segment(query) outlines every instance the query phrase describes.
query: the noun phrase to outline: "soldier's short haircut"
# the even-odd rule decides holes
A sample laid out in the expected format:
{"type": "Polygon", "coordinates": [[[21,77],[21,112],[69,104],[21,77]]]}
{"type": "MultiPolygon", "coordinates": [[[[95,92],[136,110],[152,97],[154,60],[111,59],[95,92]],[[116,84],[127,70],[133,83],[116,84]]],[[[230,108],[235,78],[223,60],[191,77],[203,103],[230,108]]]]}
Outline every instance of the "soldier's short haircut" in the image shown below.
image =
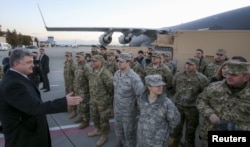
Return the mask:
{"type": "Polygon", "coordinates": [[[121,51],[120,50],[116,50],[117,53],[121,54],[121,51]]]}
{"type": "Polygon", "coordinates": [[[196,49],[196,51],[200,51],[203,55],[204,51],[201,49],[196,49]]]}
{"type": "Polygon", "coordinates": [[[13,67],[14,66],[14,62],[19,62],[26,56],[32,56],[33,57],[32,53],[28,50],[26,49],[14,49],[11,54],[10,59],[10,67],[13,67]]]}

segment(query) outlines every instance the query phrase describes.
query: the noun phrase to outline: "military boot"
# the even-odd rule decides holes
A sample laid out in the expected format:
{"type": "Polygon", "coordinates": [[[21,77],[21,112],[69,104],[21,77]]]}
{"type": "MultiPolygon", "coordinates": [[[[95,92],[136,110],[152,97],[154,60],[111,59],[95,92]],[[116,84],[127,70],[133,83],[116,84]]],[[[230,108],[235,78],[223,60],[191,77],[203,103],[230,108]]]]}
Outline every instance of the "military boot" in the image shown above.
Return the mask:
{"type": "Polygon", "coordinates": [[[89,126],[89,122],[85,121],[83,122],[82,122],[78,128],[81,129],[83,129],[89,126]]]}
{"type": "Polygon", "coordinates": [[[77,116],[77,114],[75,110],[72,110],[68,117],[71,119],[77,116]]]}
{"type": "Polygon", "coordinates": [[[74,121],[74,123],[78,123],[83,122],[83,120],[82,116],[80,117],[74,121]]]}
{"type": "Polygon", "coordinates": [[[106,133],[104,133],[104,135],[103,133],[97,142],[96,145],[99,146],[103,145],[106,141],[108,137],[106,133]]]}
{"type": "Polygon", "coordinates": [[[95,129],[95,130],[91,132],[88,132],[88,135],[89,137],[98,136],[102,134],[100,130],[96,128],[95,129]]]}

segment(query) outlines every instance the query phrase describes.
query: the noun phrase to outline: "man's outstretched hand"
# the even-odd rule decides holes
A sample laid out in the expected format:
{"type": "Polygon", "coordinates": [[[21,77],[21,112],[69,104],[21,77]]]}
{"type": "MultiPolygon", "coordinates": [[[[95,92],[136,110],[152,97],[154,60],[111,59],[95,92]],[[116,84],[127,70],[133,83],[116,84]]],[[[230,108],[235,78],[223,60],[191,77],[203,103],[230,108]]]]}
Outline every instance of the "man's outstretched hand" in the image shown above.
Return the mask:
{"type": "Polygon", "coordinates": [[[73,92],[70,93],[66,95],[67,103],[69,105],[77,105],[81,103],[83,99],[82,97],[78,96],[73,96],[73,92]]]}

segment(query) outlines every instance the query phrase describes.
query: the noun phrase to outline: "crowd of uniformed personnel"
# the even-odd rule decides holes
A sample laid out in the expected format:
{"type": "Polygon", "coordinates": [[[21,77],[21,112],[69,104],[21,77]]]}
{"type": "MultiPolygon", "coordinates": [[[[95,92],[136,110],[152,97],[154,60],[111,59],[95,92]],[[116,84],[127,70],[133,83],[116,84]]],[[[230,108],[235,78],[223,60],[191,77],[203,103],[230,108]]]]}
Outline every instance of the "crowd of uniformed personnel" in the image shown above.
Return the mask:
{"type": "Polygon", "coordinates": [[[207,146],[207,131],[212,130],[231,130],[226,127],[230,124],[235,125],[236,130],[250,130],[250,103],[249,94],[250,64],[242,57],[234,56],[244,60],[235,60],[227,58],[225,49],[218,49],[215,55],[214,61],[208,64],[205,59],[203,49],[196,49],[194,56],[187,59],[185,64],[184,71],[178,72],[176,66],[172,60],[172,52],[161,53],[155,52],[154,48],[148,48],[146,55],[141,49],[136,57],[133,53],[125,53],[109,51],[105,46],[93,46],[91,50],[91,58],[85,60],[86,54],[82,52],[76,52],[77,64],[73,64],[72,53],[68,52],[65,53],[66,58],[64,71],[66,94],[73,90],[76,95],[81,95],[85,100],[76,108],[70,108],[70,118],[75,117],[78,113],[81,118],[75,122],[83,122],[78,128],[83,129],[89,125],[89,119],[90,111],[86,109],[91,108],[91,116],[94,122],[95,130],[88,133],[88,136],[101,136],[97,143],[98,146],[104,144],[107,139],[109,128],[108,119],[114,115],[115,123],[115,131],[117,138],[117,146],[131,147],[136,146],[142,147],[151,146],[167,146],[176,147],[181,144],[182,135],[184,124],[186,124],[184,144],[187,146],[195,146],[195,133],[198,126],[201,126],[200,132],[201,146],[207,146]],[[203,119],[203,124],[199,124],[199,116],[203,119]],[[71,60],[67,60],[69,55],[71,60]],[[152,94],[155,98],[151,98],[152,94]],[[79,58],[82,58],[81,63],[79,58]]]}
{"type": "Polygon", "coordinates": [[[79,105],[69,107],[69,118],[72,119],[78,116],[74,123],[80,123],[79,129],[83,129],[89,126],[90,117],[93,120],[95,129],[87,134],[89,137],[96,136],[101,136],[95,145],[100,146],[106,142],[110,128],[109,123],[109,118],[114,117],[115,123],[115,131],[117,138],[117,146],[130,147],[164,147],[168,146],[173,147],[180,146],[184,124],[186,125],[184,143],[187,146],[195,146],[195,133],[198,126],[201,126],[199,135],[202,147],[208,146],[207,132],[216,130],[233,131],[239,130],[250,131],[250,63],[247,63],[246,59],[240,56],[227,57],[225,49],[218,49],[215,55],[214,61],[208,64],[204,56],[204,51],[200,49],[195,50],[194,56],[186,59],[184,71],[177,71],[177,65],[171,60],[172,52],[158,53],[152,48],[148,48],[147,54],[140,50],[137,56],[132,53],[123,53],[118,50],[116,52],[110,51],[104,46],[93,46],[90,54],[82,52],[77,52],[75,56],[77,63],[74,63],[74,57],[71,52],[66,52],[65,57],[64,70],[65,92],[68,93],[73,92],[75,95],[83,97],[83,101],[79,105]],[[199,117],[202,117],[203,123],[199,124],[199,117]]]}

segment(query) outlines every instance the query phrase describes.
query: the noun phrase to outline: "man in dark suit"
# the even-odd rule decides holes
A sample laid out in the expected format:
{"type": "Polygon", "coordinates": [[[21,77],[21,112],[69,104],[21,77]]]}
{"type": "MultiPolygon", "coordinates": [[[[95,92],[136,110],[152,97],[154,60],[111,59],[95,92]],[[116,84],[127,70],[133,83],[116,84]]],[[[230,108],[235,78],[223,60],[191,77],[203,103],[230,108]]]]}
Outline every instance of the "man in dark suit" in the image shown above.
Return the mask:
{"type": "Polygon", "coordinates": [[[50,73],[49,64],[49,57],[45,54],[45,50],[42,48],[38,51],[40,51],[40,55],[39,59],[40,63],[40,67],[43,74],[43,87],[40,89],[42,90],[44,89],[45,91],[43,92],[47,92],[50,91],[50,86],[48,76],[49,71],[50,73]]]}
{"type": "Polygon", "coordinates": [[[5,141],[5,147],[51,147],[51,140],[47,121],[46,114],[58,113],[67,111],[67,105],[78,105],[82,100],[82,98],[78,96],[72,96],[72,92],[65,97],[52,100],[53,101],[42,102],[39,90],[37,88],[26,76],[32,73],[33,63],[33,58],[32,53],[25,49],[15,49],[12,53],[10,60],[10,68],[0,83],[0,120],[2,124],[5,141]]]}

